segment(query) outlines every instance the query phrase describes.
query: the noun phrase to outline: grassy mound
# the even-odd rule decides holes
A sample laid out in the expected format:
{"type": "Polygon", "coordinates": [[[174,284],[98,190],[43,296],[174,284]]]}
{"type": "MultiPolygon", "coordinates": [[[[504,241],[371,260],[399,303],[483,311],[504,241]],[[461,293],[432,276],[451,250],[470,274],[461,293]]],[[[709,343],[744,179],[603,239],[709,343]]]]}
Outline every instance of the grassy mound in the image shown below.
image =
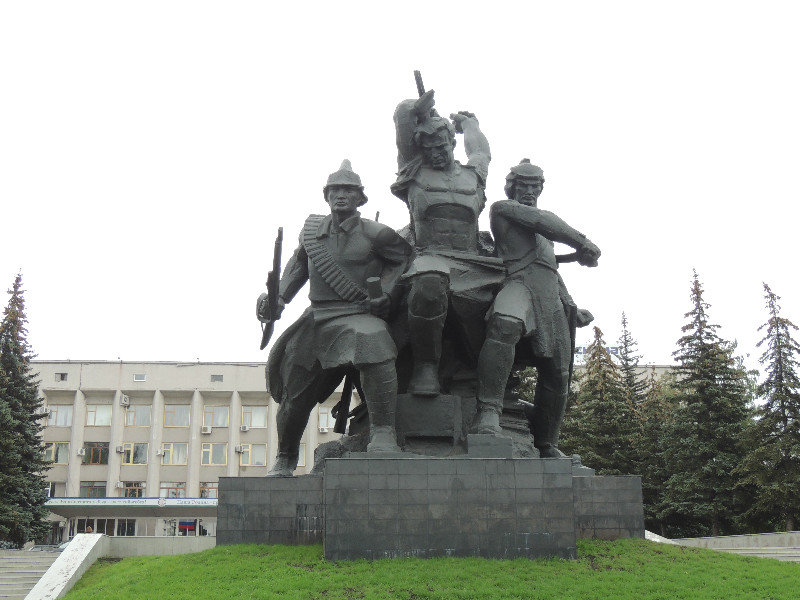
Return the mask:
{"type": "Polygon", "coordinates": [[[191,555],[129,558],[116,562],[101,561],[93,566],[67,596],[65,600],[144,600],[325,599],[513,599],[670,599],[779,599],[800,598],[800,565],[635,540],[611,542],[580,540],[578,544],[579,560],[492,560],[472,558],[408,559],[330,563],[323,560],[321,546],[226,546],[191,555]]]}

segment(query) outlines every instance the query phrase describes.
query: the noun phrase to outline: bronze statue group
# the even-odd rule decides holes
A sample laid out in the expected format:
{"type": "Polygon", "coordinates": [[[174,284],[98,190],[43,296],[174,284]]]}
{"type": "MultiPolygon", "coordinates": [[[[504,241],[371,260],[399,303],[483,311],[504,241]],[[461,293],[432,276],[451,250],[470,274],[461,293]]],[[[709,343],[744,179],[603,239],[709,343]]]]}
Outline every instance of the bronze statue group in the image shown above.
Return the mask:
{"type": "Polygon", "coordinates": [[[473,113],[460,112],[444,118],[436,114],[432,90],[399,104],[394,116],[398,154],[398,176],[390,191],[408,206],[411,224],[399,231],[362,217],[357,209],[368,201],[361,180],[346,159],[322,189],[331,214],[308,216],[297,247],[284,269],[269,315],[261,308],[261,321],[272,323],[308,280],[310,307],[272,345],[267,364],[268,389],[280,406],[277,414],[278,456],[270,476],[291,476],[297,465],[300,441],[314,405],[327,399],[349,373],[358,382],[369,416],[368,453],[400,453],[395,423],[399,391],[434,402],[448,389],[456,373],[473,374],[477,410],[469,432],[502,437],[500,419],[509,376],[514,368],[531,365],[538,370],[534,402],[524,410],[540,457],[562,457],[557,444],[571,376],[576,327],[586,326],[593,318],[588,311],[576,308],[557,269],[560,262],[575,261],[584,266],[596,267],[600,248],[553,213],[536,206],[544,184],[543,171],[526,159],[510,169],[505,186],[506,199],[490,204],[491,234],[479,231],[478,218],[486,204],[485,185],[491,158],[489,145],[473,113]],[[453,157],[457,134],[462,134],[468,162],[463,165],[453,157]],[[555,256],[554,241],[574,248],[573,254],[555,256]]]}

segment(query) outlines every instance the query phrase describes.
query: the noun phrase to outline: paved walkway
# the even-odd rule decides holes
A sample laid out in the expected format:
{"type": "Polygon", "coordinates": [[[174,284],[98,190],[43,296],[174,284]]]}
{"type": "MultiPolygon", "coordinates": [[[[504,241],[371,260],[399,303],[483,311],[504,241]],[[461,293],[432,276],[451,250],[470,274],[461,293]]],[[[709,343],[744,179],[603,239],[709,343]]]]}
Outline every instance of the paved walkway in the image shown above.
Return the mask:
{"type": "Polygon", "coordinates": [[[771,558],[788,562],[796,562],[800,563],[800,547],[774,547],[770,548],[713,548],[714,550],[742,555],[743,556],[751,556],[765,558],[771,558]]]}

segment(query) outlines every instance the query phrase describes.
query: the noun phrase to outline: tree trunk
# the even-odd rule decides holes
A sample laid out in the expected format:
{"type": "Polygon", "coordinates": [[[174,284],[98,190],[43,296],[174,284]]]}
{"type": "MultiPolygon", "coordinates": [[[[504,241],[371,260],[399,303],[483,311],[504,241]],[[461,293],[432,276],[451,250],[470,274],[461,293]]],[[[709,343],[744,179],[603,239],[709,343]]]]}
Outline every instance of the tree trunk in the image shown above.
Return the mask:
{"type": "Polygon", "coordinates": [[[794,518],[791,514],[786,517],[786,530],[787,532],[792,531],[794,531],[795,524],[794,523],[794,518]]]}
{"type": "Polygon", "coordinates": [[[719,524],[718,516],[714,515],[712,523],[712,536],[716,536],[715,537],[720,535],[719,524]]]}

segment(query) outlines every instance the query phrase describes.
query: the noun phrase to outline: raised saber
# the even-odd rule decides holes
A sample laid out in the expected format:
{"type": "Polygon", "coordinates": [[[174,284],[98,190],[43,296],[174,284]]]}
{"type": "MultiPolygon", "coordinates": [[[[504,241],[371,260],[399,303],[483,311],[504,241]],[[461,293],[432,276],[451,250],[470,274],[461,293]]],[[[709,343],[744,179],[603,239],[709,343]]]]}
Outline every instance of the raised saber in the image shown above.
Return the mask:
{"type": "Polygon", "coordinates": [[[262,336],[260,346],[262,350],[266,347],[274,331],[274,324],[278,317],[278,299],[281,270],[281,260],[283,233],[283,228],[279,226],[277,236],[274,245],[272,270],[269,271],[266,283],[267,293],[260,296],[257,302],[257,316],[262,325],[262,336]]]}
{"type": "Polygon", "coordinates": [[[417,88],[418,94],[420,97],[424,95],[425,91],[424,85],[422,79],[420,70],[414,70],[414,76],[417,88]]]}

